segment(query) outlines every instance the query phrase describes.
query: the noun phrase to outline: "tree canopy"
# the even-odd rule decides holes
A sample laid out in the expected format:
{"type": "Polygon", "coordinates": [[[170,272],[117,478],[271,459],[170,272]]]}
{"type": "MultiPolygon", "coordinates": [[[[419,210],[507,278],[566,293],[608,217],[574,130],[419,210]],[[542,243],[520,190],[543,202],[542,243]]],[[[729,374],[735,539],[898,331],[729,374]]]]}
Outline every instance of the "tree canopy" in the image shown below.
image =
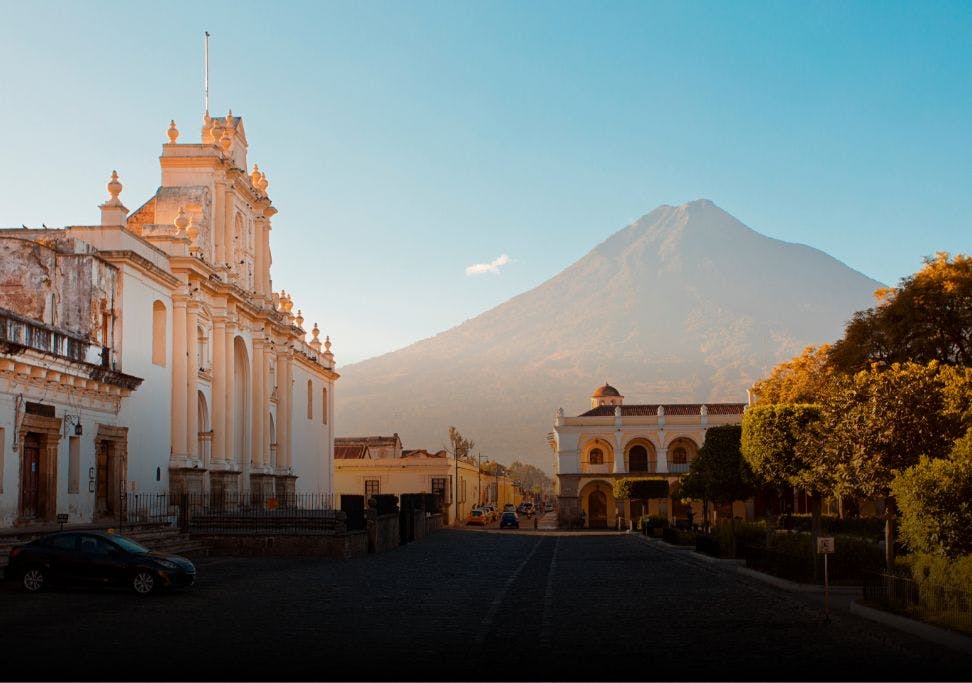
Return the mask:
{"type": "Polygon", "coordinates": [[[451,446],[451,454],[458,459],[466,459],[470,458],[471,452],[475,446],[475,442],[463,436],[455,426],[448,427],[448,436],[451,446]]]}
{"type": "Polygon", "coordinates": [[[721,504],[725,504],[748,498],[753,493],[753,477],[749,466],[741,454],[741,436],[742,428],[738,425],[723,425],[709,428],[706,432],[705,442],[691,466],[688,473],[681,481],[680,496],[721,504]]]}
{"type": "Polygon", "coordinates": [[[972,429],[965,436],[957,441],[947,459],[922,456],[918,463],[898,475],[892,483],[892,489],[903,517],[900,526],[900,536],[904,543],[914,551],[955,557],[972,552],[972,429]]]}
{"type": "Polygon", "coordinates": [[[830,346],[825,344],[820,346],[809,346],[799,355],[774,367],[769,376],[756,382],[752,387],[756,403],[760,405],[785,403],[792,404],[816,403],[826,394],[833,370],[829,363],[830,346]]]}
{"type": "Polygon", "coordinates": [[[625,477],[614,482],[613,493],[616,499],[623,500],[667,498],[669,494],[669,485],[666,479],[656,477],[652,478],[641,478],[625,477]]]}
{"type": "Polygon", "coordinates": [[[746,410],[743,416],[741,431],[741,452],[744,460],[758,479],[778,487],[795,486],[813,491],[827,491],[830,483],[827,470],[821,459],[821,406],[814,404],[778,404],[762,405],[758,404],[746,410]]]}
{"type": "Polygon", "coordinates": [[[951,365],[972,366],[972,258],[961,254],[952,257],[946,252],[940,252],[933,258],[926,258],[924,267],[915,274],[902,279],[898,287],[877,291],[881,300],[877,306],[855,314],[846,327],[844,337],[833,345],[829,354],[831,364],[841,371],[850,373],[865,369],[873,362],[895,363],[909,361],[924,364],[934,361],[951,365]]]}

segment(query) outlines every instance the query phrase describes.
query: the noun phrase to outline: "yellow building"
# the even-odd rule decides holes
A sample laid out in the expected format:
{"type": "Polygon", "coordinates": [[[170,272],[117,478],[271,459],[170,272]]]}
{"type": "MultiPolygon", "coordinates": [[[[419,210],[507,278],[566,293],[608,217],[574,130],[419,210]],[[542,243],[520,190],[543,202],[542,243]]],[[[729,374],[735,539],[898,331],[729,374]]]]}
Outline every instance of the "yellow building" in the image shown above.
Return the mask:
{"type": "MultiPolygon", "coordinates": [[[[631,501],[628,508],[614,498],[613,488],[615,480],[633,476],[657,476],[675,484],[688,469],[704,442],[706,430],[714,425],[741,424],[745,403],[664,404],[624,405],[624,398],[616,388],[606,384],[591,394],[591,409],[575,417],[568,417],[558,408],[551,440],[554,453],[555,486],[559,524],[563,526],[582,524],[591,527],[607,527],[615,525],[619,516],[626,520],[640,518],[644,512],[674,519],[685,515],[687,511],[677,498],[631,501]]],[[[733,514],[752,517],[743,502],[735,503],[733,514]]],[[[701,507],[697,506],[695,519],[701,519],[701,507]]]]}
{"type": "Polygon", "coordinates": [[[344,437],[335,438],[334,489],[337,494],[369,496],[379,494],[433,493],[441,497],[444,524],[461,524],[474,507],[486,502],[495,502],[500,510],[505,503],[519,504],[520,500],[519,492],[509,477],[480,472],[478,462],[473,459],[456,459],[443,450],[432,452],[422,449],[403,449],[397,433],[392,436],[344,437]]]}

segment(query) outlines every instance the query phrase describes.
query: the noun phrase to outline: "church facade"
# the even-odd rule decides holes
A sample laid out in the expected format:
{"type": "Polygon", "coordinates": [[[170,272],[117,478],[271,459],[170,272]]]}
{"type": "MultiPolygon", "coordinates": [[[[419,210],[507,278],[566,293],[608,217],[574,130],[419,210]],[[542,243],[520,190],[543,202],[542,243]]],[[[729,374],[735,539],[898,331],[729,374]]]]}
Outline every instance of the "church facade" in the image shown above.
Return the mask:
{"type": "MultiPolygon", "coordinates": [[[[554,452],[555,490],[558,502],[558,521],[561,526],[612,527],[619,519],[634,520],[646,515],[659,515],[673,520],[691,513],[701,520],[701,508],[683,505],[677,497],[677,482],[686,473],[704,443],[706,430],[715,425],[741,424],[745,403],[663,404],[624,404],[624,396],[614,387],[605,383],[590,396],[590,409],[577,417],[568,417],[558,408],[553,432],[547,437],[554,452]],[[625,477],[657,477],[666,479],[676,493],[668,498],[642,501],[617,501],[614,496],[614,482],[625,477]]],[[[734,503],[733,514],[752,517],[744,502],[734,503]]]]}
{"type": "Polygon", "coordinates": [[[322,342],[316,322],[310,331],[289,294],[272,286],[270,236],[274,208],[267,192],[268,180],[256,165],[247,172],[247,141],[241,117],[211,117],[206,113],[199,143],[183,143],[173,121],[161,154],[162,186],[131,214],[121,201],[122,184],[113,172],[99,225],[0,231],[0,526],[48,522],[65,512],[72,523],[114,517],[127,492],[247,493],[255,500],[301,492],[327,492],[332,490],[335,365],[329,337],[322,342]]]}

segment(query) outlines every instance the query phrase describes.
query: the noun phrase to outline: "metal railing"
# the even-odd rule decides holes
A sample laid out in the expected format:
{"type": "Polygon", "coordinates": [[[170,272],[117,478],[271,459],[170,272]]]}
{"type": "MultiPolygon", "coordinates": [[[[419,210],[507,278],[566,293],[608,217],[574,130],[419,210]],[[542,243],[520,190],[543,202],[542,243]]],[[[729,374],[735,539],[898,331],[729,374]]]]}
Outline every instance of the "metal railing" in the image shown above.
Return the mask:
{"type": "Polygon", "coordinates": [[[882,572],[865,572],[863,580],[863,594],[866,601],[878,604],[884,609],[932,624],[972,634],[972,592],[942,585],[931,580],[917,581],[909,577],[889,574],[882,572]]]}
{"type": "Polygon", "coordinates": [[[335,508],[333,495],[329,493],[295,493],[271,496],[255,493],[246,494],[214,491],[207,493],[129,493],[123,495],[118,517],[120,527],[142,524],[170,524],[190,533],[232,534],[311,534],[346,530],[346,514],[335,508]]]}

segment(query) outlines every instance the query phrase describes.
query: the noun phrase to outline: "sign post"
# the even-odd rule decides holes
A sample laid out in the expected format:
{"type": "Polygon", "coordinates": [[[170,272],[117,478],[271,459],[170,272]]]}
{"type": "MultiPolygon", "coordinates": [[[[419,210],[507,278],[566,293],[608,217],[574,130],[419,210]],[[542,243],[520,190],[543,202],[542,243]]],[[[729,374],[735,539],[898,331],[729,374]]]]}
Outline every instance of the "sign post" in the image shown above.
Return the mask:
{"type": "Polygon", "coordinates": [[[825,616],[829,619],[829,587],[828,564],[828,558],[829,554],[833,554],[835,550],[835,541],[834,537],[817,537],[817,553],[824,555],[824,582],[825,586],[824,597],[825,616]]]}

